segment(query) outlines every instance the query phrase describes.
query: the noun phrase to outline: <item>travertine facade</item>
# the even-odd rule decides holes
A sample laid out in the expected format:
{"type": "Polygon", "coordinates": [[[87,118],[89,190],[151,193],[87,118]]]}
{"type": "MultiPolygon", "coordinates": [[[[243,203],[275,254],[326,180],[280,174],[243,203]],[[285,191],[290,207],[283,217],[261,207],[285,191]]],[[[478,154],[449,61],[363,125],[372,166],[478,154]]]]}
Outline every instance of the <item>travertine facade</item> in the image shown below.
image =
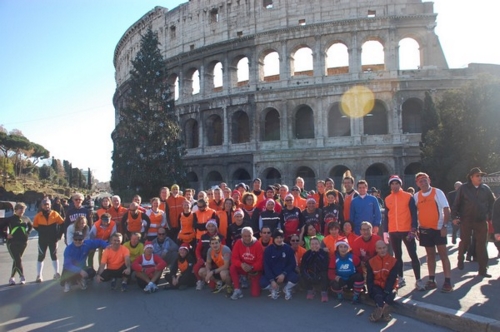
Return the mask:
{"type": "Polygon", "coordinates": [[[366,178],[371,186],[384,187],[389,174],[407,175],[406,187],[419,167],[420,116],[425,90],[437,95],[443,90],[459,86],[479,73],[492,69],[484,65],[473,65],[463,69],[449,69],[435,31],[436,19],[432,3],[415,0],[218,0],[192,0],[171,10],[155,7],[127,30],[116,47],[114,58],[117,88],[114,100],[117,115],[122,105],[122,96],[126,91],[131,62],[140,46],[140,34],[150,27],[158,33],[171,76],[172,92],[178,84],[179,95],[176,104],[188,153],[185,160],[193,186],[198,190],[223,181],[233,184],[256,177],[263,178],[264,184],[278,182],[291,184],[296,176],[304,177],[308,188],[314,188],[314,179],[334,178],[338,187],[342,174],[349,169],[357,179],[366,178]],[[340,102],[343,94],[355,85],[367,87],[373,92],[375,100],[373,109],[368,115],[358,118],[349,118],[341,109],[340,102]],[[419,67],[412,70],[401,70],[400,65],[400,41],[409,37],[418,43],[419,67]],[[383,50],[383,61],[375,63],[363,62],[364,43],[376,40],[383,50]],[[328,58],[338,58],[328,51],[345,48],[346,64],[333,66],[328,58]],[[269,54],[278,54],[276,73],[268,75],[265,68],[269,54]],[[299,59],[297,51],[306,49],[312,57],[299,59]],[[222,65],[222,86],[213,80],[222,65]],[[309,60],[312,68],[300,70],[301,62],[309,60]],[[193,82],[199,72],[199,93],[193,82]],[[248,62],[248,78],[242,75],[248,62]]]}

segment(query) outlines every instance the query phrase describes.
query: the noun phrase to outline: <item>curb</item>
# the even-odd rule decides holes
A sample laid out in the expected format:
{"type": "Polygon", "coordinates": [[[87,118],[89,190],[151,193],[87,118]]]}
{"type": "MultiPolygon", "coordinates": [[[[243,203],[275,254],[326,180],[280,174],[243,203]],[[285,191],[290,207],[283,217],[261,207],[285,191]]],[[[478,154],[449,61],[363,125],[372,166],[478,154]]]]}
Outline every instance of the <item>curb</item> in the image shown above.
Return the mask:
{"type": "Polygon", "coordinates": [[[473,331],[496,332],[500,332],[500,321],[472,314],[435,305],[400,297],[396,297],[396,304],[393,308],[393,312],[432,324],[448,328],[455,331],[461,331],[466,332],[473,331]]]}

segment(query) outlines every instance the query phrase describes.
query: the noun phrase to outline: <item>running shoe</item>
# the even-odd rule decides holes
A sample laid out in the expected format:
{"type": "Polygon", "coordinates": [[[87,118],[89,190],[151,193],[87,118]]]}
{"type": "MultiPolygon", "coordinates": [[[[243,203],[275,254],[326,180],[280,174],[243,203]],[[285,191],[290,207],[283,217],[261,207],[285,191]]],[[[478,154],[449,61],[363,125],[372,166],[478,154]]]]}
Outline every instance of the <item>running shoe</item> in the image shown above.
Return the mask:
{"type": "Polygon", "coordinates": [[[313,300],[315,296],[315,294],[314,290],[308,290],[307,292],[306,299],[309,300],[313,300]]]}
{"type": "Polygon", "coordinates": [[[407,285],[406,284],[404,277],[400,277],[398,283],[398,288],[401,288],[407,285]]]}
{"type": "Polygon", "coordinates": [[[242,298],[243,296],[243,294],[241,290],[239,289],[235,289],[233,292],[233,293],[230,298],[233,300],[237,300],[242,298]]]}
{"type": "Polygon", "coordinates": [[[60,273],[55,273],[53,277],[54,280],[57,280],[61,278],[61,277],[60,273]]]}
{"type": "Polygon", "coordinates": [[[420,279],[416,281],[415,285],[415,289],[419,291],[425,291],[426,289],[426,284],[424,284],[424,282],[420,279]]]}
{"type": "Polygon", "coordinates": [[[20,278],[20,282],[23,286],[24,285],[26,284],[26,280],[24,276],[21,276],[20,278]]]}
{"type": "Polygon", "coordinates": [[[285,296],[285,300],[290,300],[292,297],[292,293],[291,288],[287,287],[285,287],[284,290],[285,296]]]}
{"type": "Polygon", "coordinates": [[[279,298],[280,294],[279,290],[276,290],[272,289],[270,295],[270,296],[273,300],[277,300],[279,298]]]}
{"type": "Polygon", "coordinates": [[[80,278],[80,281],[79,279],[78,283],[80,287],[80,289],[84,290],[87,289],[87,279],[85,278],[80,278]]]}
{"type": "Polygon", "coordinates": [[[226,285],[221,281],[217,281],[217,282],[216,286],[212,292],[213,293],[218,293],[222,291],[222,290],[226,288],[226,285]]]}
{"type": "Polygon", "coordinates": [[[435,281],[429,280],[426,283],[425,288],[426,290],[430,290],[438,288],[437,287],[437,285],[435,281]]]}
{"type": "Polygon", "coordinates": [[[36,282],[35,280],[36,283],[41,283],[43,280],[42,276],[40,275],[39,274],[36,278],[36,282]]]}
{"type": "Polygon", "coordinates": [[[441,292],[445,293],[449,293],[453,291],[454,290],[453,286],[449,283],[447,283],[445,282],[442,287],[441,290],[441,292]]]}
{"type": "Polygon", "coordinates": [[[111,281],[111,290],[115,290],[116,288],[116,283],[117,283],[115,278],[114,277],[111,281]]]}
{"type": "Polygon", "coordinates": [[[64,287],[64,292],[66,293],[70,291],[71,287],[70,283],[69,282],[65,282],[64,287]]]}
{"type": "Polygon", "coordinates": [[[128,283],[122,282],[121,285],[121,292],[127,292],[128,287],[127,284],[128,283]]]}
{"type": "Polygon", "coordinates": [[[9,286],[14,286],[16,284],[15,279],[13,276],[11,279],[10,277],[8,284],[9,282],[9,286]]]}
{"type": "Polygon", "coordinates": [[[196,284],[196,290],[202,290],[204,286],[204,284],[205,284],[203,280],[198,280],[196,284]]]}

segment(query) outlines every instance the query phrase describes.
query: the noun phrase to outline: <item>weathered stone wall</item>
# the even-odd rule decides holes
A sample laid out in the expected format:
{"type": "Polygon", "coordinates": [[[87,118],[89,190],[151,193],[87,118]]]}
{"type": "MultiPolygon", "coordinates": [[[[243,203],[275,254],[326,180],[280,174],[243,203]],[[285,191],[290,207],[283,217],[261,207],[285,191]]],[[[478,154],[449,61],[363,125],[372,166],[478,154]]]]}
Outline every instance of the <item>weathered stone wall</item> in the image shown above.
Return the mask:
{"type": "Polygon", "coordinates": [[[116,47],[114,58],[117,88],[114,99],[117,115],[121,106],[132,60],[139,48],[141,32],[150,27],[159,34],[171,79],[172,89],[177,78],[179,95],[176,105],[188,150],[185,162],[189,169],[192,185],[200,190],[221,180],[233,184],[260,176],[265,184],[279,181],[290,185],[297,175],[306,177],[306,186],[313,189],[315,180],[333,176],[338,183],[344,171],[349,169],[357,179],[366,178],[371,185],[384,186],[389,174],[406,174],[410,182],[420,160],[418,147],[420,136],[418,131],[405,132],[402,127],[417,128],[425,91],[432,91],[436,97],[444,90],[459,86],[485,69],[480,66],[462,69],[449,69],[434,28],[437,20],[431,3],[418,0],[336,1],[262,0],[192,0],[171,10],[155,7],[127,30],[116,47]],[[356,85],[367,87],[373,92],[377,107],[368,116],[350,119],[336,110],[344,92],[356,85]],[[399,70],[399,42],[405,38],[413,38],[419,45],[420,66],[414,70],[399,70]],[[369,40],[376,40],[384,46],[384,64],[362,65],[362,45],[369,40]],[[346,45],[348,53],[348,66],[340,68],[327,68],[327,49],[337,42],[346,45]],[[295,52],[302,47],[311,48],[313,67],[311,71],[295,73],[295,52]],[[279,75],[264,77],[264,57],[272,51],[279,54],[279,75]],[[249,76],[247,81],[238,81],[238,61],[248,57],[249,76]],[[219,62],[223,65],[223,86],[214,89],[214,66],[219,62]],[[197,69],[200,77],[200,92],[193,95],[192,76],[197,69]]]}

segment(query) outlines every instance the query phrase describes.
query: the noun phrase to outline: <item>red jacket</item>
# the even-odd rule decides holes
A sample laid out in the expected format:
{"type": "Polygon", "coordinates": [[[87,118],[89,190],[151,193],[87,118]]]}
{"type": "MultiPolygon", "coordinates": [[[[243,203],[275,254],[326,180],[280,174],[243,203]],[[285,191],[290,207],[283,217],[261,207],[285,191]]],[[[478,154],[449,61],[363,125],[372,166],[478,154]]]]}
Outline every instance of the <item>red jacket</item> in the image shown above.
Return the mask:
{"type": "Polygon", "coordinates": [[[253,266],[253,271],[263,271],[263,254],[264,250],[261,243],[254,238],[252,244],[248,246],[243,243],[241,239],[237,240],[232,249],[231,264],[235,265],[236,267],[241,268],[242,263],[245,263],[249,265],[253,266]]]}

